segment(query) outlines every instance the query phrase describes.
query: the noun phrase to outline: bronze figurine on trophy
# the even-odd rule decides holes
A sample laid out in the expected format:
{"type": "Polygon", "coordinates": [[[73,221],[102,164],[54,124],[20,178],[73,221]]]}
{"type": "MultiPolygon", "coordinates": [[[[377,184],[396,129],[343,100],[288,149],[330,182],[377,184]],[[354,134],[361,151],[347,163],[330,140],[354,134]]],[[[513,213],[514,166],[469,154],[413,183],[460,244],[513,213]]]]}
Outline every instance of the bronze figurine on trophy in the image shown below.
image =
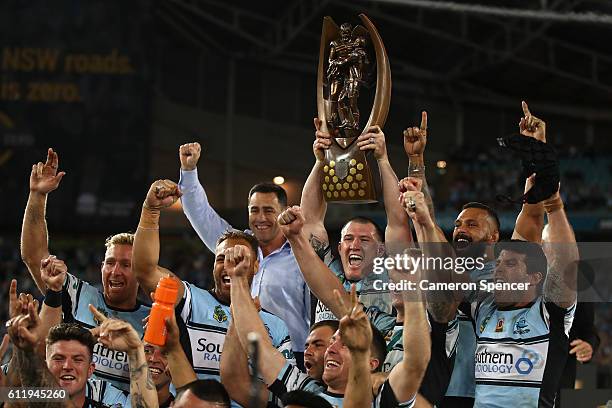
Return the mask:
{"type": "Polygon", "coordinates": [[[322,123],[322,130],[330,133],[333,137],[333,143],[326,153],[322,186],[326,201],[346,203],[372,203],[377,201],[377,193],[371,166],[368,162],[366,152],[360,150],[355,141],[364,130],[375,125],[383,127],[388,113],[391,90],[391,76],[388,58],[382,41],[374,25],[364,14],[358,15],[365,26],[358,25],[353,28],[348,22],[338,27],[330,17],[324,17],[320,49],[317,86],[317,100],[318,116],[322,123]],[[361,127],[359,102],[360,90],[364,83],[364,78],[373,64],[373,59],[367,54],[370,48],[374,49],[376,73],[376,90],[369,118],[365,126],[361,127]]]}

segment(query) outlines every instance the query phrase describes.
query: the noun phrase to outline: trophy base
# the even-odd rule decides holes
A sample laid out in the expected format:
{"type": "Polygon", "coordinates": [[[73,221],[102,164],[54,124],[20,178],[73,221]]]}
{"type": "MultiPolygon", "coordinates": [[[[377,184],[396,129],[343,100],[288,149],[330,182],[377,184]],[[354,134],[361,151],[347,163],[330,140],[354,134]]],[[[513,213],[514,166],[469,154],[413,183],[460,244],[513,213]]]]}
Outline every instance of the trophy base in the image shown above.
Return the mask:
{"type": "Polygon", "coordinates": [[[334,142],[331,147],[326,152],[326,156],[321,178],[322,182],[321,186],[325,200],[329,203],[357,204],[376,203],[377,199],[376,188],[370,165],[369,165],[365,152],[360,150],[354,142],[348,149],[344,149],[334,142]]]}

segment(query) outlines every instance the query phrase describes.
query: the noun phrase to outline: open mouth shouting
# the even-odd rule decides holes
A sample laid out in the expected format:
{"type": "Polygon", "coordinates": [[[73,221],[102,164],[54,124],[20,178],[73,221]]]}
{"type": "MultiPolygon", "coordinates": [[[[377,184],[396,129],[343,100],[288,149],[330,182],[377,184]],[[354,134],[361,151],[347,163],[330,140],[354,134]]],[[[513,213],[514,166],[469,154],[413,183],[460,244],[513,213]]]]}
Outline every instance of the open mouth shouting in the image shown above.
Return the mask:
{"type": "Polygon", "coordinates": [[[351,254],[349,254],[348,260],[349,266],[353,268],[360,268],[363,262],[363,256],[359,254],[355,253],[351,254]]]}
{"type": "Polygon", "coordinates": [[[118,279],[110,279],[109,282],[109,288],[112,290],[120,290],[124,288],[125,286],[125,281],[118,279]]]}
{"type": "Polygon", "coordinates": [[[473,240],[469,235],[460,233],[455,237],[453,241],[455,248],[460,250],[466,248],[471,244],[473,240]]]}
{"type": "Polygon", "coordinates": [[[325,363],[325,369],[327,370],[331,370],[338,369],[341,367],[341,363],[337,361],[330,358],[331,359],[327,359],[325,363]]]}
{"type": "Polygon", "coordinates": [[[231,287],[231,280],[230,276],[226,274],[222,274],[221,276],[221,280],[224,285],[229,287],[230,285],[231,287]]]}

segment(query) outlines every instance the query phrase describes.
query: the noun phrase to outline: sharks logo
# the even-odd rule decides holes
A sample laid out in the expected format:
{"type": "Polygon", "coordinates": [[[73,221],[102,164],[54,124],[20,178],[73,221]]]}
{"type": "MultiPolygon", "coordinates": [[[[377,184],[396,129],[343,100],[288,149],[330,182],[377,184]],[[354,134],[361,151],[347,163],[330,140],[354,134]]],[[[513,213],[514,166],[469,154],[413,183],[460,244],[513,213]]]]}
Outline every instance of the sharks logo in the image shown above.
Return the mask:
{"type": "Polygon", "coordinates": [[[524,316],[523,316],[519,319],[518,319],[514,326],[513,334],[523,335],[531,331],[529,329],[524,316]]]}
{"type": "Polygon", "coordinates": [[[228,319],[227,315],[221,306],[217,305],[214,310],[213,317],[214,319],[220,323],[227,321],[228,319]]]}

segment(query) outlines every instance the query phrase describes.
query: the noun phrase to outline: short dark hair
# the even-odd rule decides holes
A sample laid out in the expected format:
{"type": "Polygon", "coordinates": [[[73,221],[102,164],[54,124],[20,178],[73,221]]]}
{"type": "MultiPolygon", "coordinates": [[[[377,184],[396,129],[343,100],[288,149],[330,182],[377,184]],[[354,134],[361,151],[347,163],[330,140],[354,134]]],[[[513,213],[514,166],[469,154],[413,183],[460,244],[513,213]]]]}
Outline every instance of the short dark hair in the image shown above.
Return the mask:
{"type": "Polygon", "coordinates": [[[470,202],[463,205],[462,210],[462,211],[470,208],[474,208],[481,209],[487,212],[490,217],[494,220],[497,230],[500,231],[501,227],[501,225],[497,212],[487,205],[479,202],[470,202]]]}
{"type": "Polygon", "coordinates": [[[372,357],[379,360],[379,364],[374,370],[374,372],[378,372],[382,371],[383,365],[387,355],[387,344],[385,338],[381,332],[371,323],[370,323],[373,334],[371,349],[372,353],[372,357]]]}
{"type": "Polygon", "coordinates": [[[46,340],[46,346],[48,347],[59,341],[67,341],[74,340],[86,346],[90,353],[90,361],[93,359],[94,347],[96,343],[95,339],[91,332],[75,323],[61,323],[52,327],[49,331],[46,340]]]}
{"type": "Polygon", "coordinates": [[[322,320],[320,321],[315,323],[311,325],[309,332],[311,332],[321,327],[330,327],[333,331],[334,333],[338,330],[339,326],[339,321],[337,320],[322,320]]]}
{"type": "Polygon", "coordinates": [[[223,385],[219,381],[210,379],[198,379],[180,388],[177,392],[176,401],[181,397],[183,393],[189,390],[198,398],[203,401],[223,404],[228,408],[230,407],[230,399],[228,394],[223,385]]]}
{"type": "Polygon", "coordinates": [[[545,278],[547,271],[547,260],[544,252],[542,248],[539,244],[533,242],[513,239],[514,240],[507,240],[499,242],[495,244],[495,258],[497,259],[501,251],[505,250],[525,255],[525,262],[528,275],[538,272],[541,272],[545,278]]]}
{"type": "Polygon", "coordinates": [[[283,207],[287,207],[287,194],[285,190],[280,186],[276,184],[268,182],[263,182],[254,185],[249,191],[248,198],[250,199],[253,194],[258,192],[261,193],[274,193],[277,197],[279,204],[283,207]]]}
{"type": "Polygon", "coordinates": [[[385,235],[383,229],[372,219],[368,217],[362,216],[355,216],[350,219],[342,226],[341,231],[351,222],[354,222],[360,224],[371,224],[374,226],[375,230],[379,237],[381,242],[384,242],[385,235]]]}
{"type": "Polygon", "coordinates": [[[331,404],[327,401],[321,397],[314,394],[310,392],[302,390],[295,390],[290,392],[286,393],[281,397],[281,401],[285,407],[289,405],[296,405],[307,408],[333,408],[331,404]]]}
{"type": "Polygon", "coordinates": [[[215,245],[218,246],[223,242],[229,239],[238,240],[243,240],[247,242],[255,255],[255,259],[257,259],[259,245],[257,239],[251,234],[239,230],[233,229],[228,229],[219,237],[215,245]]]}

